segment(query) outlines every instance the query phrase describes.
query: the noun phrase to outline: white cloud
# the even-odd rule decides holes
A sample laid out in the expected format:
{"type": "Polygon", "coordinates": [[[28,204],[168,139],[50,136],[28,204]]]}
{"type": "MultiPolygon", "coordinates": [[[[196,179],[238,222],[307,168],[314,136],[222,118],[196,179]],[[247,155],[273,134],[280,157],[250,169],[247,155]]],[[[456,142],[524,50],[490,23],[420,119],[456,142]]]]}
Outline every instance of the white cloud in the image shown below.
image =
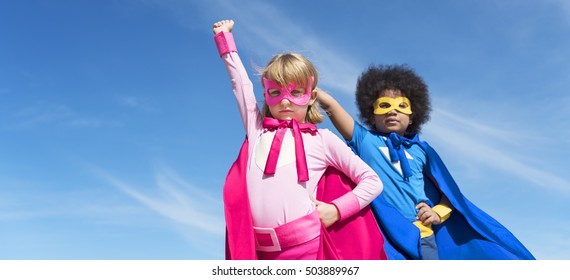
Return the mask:
{"type": "Polygon", "coordinates": [[[521,231],[521,234],[527,237],[528,248],[537,259],[546,260],[569,260],[568,253],[570,249],[570,236],[568,233],[570,230],[570,224],[566,223],[554,216],[543,216],[538,220],[536,221],[532,227],[526,227],[526,229],[521,231]]]}
{"type": "Polygon", "coordinates": [[[532,185],[556,191],[564,195],[570,195],[569,180],[552,172],[548,165],[536,165],[523,161],[524,158],[533,158],[532,155],[526,155],[527,151],[518,142],[522,138],[517,136],[516,131],[500,131],[473,120],[458,115],[450,112],[438,109],[434,110],[433,117],[428,134],[430,139],[435,139],[442,144],[441,149],[451,150],[450,154],[454,154],[459,158],[466,158],[497,170],[509,173],[520,179],[528,182],[532,185]],[[514,149],[507,147],[517,144],[514,149]]]}
{"type": "Polygon", "coordinates": [[[570,27],[570,2],[569,2],[565,0],[551,0],[548,2],[552,3],[555,8],[553,11],[557,11],[562,13],[563,15],[562,19],[563,18],[566,19],[567,23],[570,27]]]}
{"type": "Polygon", "coordinates": [[[170,169],[162,167],[156,174],[156,185],[153,194],[143,192],[140,187],[135,187],[120,180],[104,171],[94,169],[95,172],[109,183],[150,209],[174,222],[194,228],[212,234],[223,235],[225,227],[222,213],[219,212],[223,207],[219,198],[215,197],[199,188],[193,186],[187,182],[170,169]]]}
{"type": "Polygon", "coordinates": [[[140,106],[140,102],[136,97],[128,96],[130,97],[125,97],[122,99],[122,103],[126,105],[131,107],[135,107],[140,106]]]}
{"type": "Polygon", "coordinates": [[[147,100],[147,99],[139,97],[131,96],[125,96],[120,98],[119,102],[121,105],[142,110],[148,112],[153,112],[158,110],[147,100]]]}
{"type": "Polygon", "coordinates": [[[106,193],[102,193],[99,188],[84,188],[78,187],[83,183],[53,183],[30,178],[24,179],[12,179],[0,178],[3,187],[0,191],[0,221],[11,222],[28,222],[37,223],[41,221],[60,218],[65,219],[78,217],[82,220],[88,219],[90,222],[106,224],[124,224],[123,221],[140,215],[140,208],[113,202],[114,198],[106,193]]]}
{"type": "Polygon", "coordinates": [[[37,125],[42,125],[50,123],[56,123],[71,118],[74,114],[71,109],[66,106],[62,105],[52,104],[40,102],[33,105],[28,106],[24,108],[20,109],[13,114],[13,120],[11,127],[33,127],[37,125]]]}
{"type": "Polygon", "coordinates": [[[39,101],[34,104],[19,108],[8,116],[11,120],[6,122],[5,126],[9,128],[23,129],[27,129],[39,127],[45,127],[50,125],[75,128],[89,128],[112,127],[119,127],[124,125],[119,121],[111,120],[107,120],[95,117],[84,116],[76,112],[71,108],[65,105],[39,101]]]}

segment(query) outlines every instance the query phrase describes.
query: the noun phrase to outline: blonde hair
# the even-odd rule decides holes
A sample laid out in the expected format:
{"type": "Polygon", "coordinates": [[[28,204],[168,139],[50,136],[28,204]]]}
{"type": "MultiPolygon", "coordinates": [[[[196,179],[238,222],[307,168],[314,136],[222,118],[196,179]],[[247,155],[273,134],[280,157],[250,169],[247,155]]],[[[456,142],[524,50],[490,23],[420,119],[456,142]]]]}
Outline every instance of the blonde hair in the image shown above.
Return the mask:
{"type": "MultiPolygon", "coordinates": [[[[314,79],[312,90],[316,88],[318,81],[318,74],[316,69],[312,63],[303,55],[295,53],[286,53],[276,55],[269,61],[266,67],[260,70],[261,76],[261,81],[264,77],[274,81],[280,85],[287,85],[290,83],[294,83],[302,87],[306,86],[311,75],[314,79]]],[[[315,124],[320,123],[324,120],[324,114],[319,110],[319,106],[317,100],[315,100],[308,108],[307,113],[305,116],[305,121],[315,124]]],[[[268,106],[266,102],[264,102],[262,110],[262,117],[272,117],[268,106]]]]}

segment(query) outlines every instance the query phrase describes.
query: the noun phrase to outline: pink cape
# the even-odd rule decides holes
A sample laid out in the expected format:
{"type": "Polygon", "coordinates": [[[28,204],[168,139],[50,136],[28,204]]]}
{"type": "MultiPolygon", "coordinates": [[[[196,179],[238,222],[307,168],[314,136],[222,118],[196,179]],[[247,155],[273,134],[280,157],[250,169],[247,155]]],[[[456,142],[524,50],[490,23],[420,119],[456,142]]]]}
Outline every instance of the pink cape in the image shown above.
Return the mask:
{"type": "MultiPolygon", "coordinates": [[[[248,196],[245,176],[248,159],[248,140],[246,139],[241,148],[238,157],[228,172],[224,186],[223,195],[226,226],[226,260],[257,260],[251,211],[248,196]]],[[[326,229],[322,226],[321,233],[321,244],[319,251],[318,259],[339,260],[383,260],[388,259],[384,250],[384,240],[377,223],[368,205],[358,213],[337,223],[326,229]]],[[[348,177],[336,169],[329,167],[319,182],[317,189],[317,199],[328,203],[353,189],[355,185],[348,177]]]]}

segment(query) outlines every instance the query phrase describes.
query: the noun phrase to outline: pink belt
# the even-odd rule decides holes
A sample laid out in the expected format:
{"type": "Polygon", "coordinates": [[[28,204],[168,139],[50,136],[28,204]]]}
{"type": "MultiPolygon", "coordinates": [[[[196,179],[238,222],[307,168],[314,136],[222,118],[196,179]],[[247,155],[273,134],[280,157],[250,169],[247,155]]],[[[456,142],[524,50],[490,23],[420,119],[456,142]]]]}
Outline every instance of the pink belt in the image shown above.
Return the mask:
{"type": "Polygon", "coordinates": [[[264,252],[273,252],[280,251],[283,249],[304,243],[313,239],[320,235],[321,227],[321,223],[317,211],[312,212],[312,213],[294,220],[290,222],[274,228],[264,228],[254,227],[255,238],[256,242],[256,250],[264,252]]]}

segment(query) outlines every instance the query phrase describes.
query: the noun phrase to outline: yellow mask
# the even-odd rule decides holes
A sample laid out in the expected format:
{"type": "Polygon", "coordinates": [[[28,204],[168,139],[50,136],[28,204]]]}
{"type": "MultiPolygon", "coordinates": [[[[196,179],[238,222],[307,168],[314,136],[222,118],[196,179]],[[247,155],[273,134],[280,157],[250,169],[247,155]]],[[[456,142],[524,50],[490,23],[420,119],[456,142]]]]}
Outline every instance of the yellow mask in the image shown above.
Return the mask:
{"type": "Polygon", "coordinates": [[[373,106],[374,110],[374,114],[379,115],[386,114],[392,110],[396,110],[404,114],[408,115],[412,114],[411,108],[411,104],[408,98],[404,97],[393,98],[387,97],[380,97],[374,102],[373,106]]]}

